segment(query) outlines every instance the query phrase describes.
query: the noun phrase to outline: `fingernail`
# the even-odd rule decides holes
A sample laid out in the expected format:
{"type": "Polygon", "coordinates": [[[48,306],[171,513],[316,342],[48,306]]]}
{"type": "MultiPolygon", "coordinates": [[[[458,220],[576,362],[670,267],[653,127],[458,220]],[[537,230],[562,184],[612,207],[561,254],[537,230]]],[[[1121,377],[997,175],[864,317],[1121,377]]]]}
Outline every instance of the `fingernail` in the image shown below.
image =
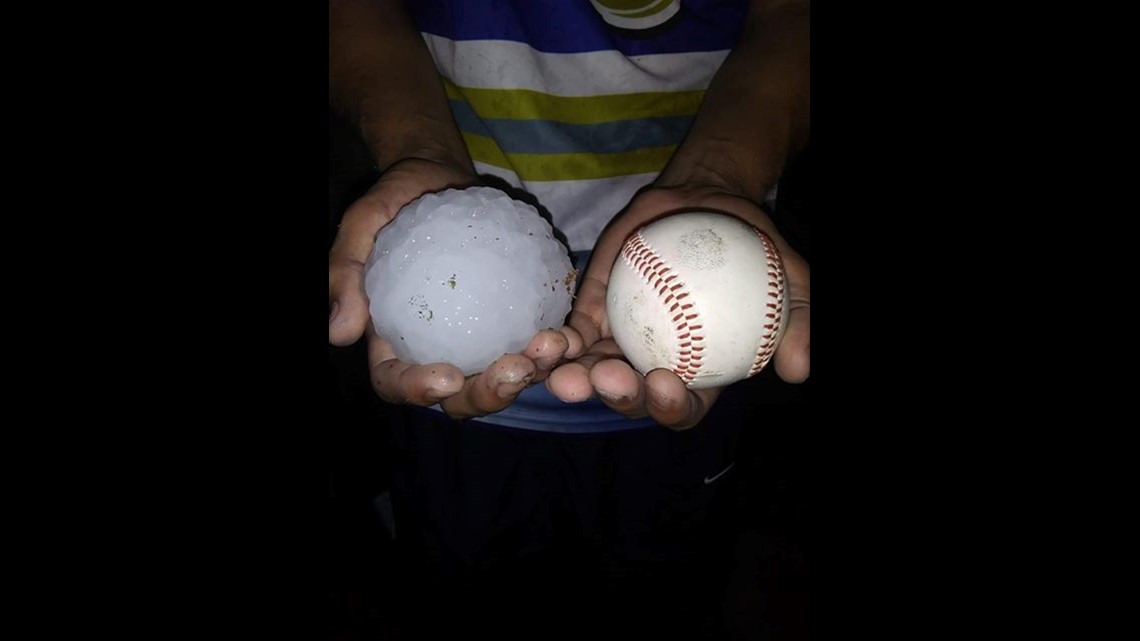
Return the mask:
{"type": "Polygon", "coordinates": [[[510,398],[518,394],[528,385],[532,378],[529,374],[520,381],[499,383],[496,388],[496,393],[499,398],[504,399],[510,398]]]}
{"type": "Polygon", "coordinates": [[[330,307],[329,320],[330,324],[336,316],[339,309],[339,303],[335,300],[330,307]]]}
{"type": "Polygon", "coordinates": [[[604,399],[614,403],[627,403],[632,399],[628,396],[619,396],[603,390],[596,390],[597,394],[604,399]]]}
{"type": "Polygon", "coordinates": [[[649,400],[656,406],[662,409],[667,409],[671,404],[668,396],[655,389],[650,388],[649,391],[649,400]]]}

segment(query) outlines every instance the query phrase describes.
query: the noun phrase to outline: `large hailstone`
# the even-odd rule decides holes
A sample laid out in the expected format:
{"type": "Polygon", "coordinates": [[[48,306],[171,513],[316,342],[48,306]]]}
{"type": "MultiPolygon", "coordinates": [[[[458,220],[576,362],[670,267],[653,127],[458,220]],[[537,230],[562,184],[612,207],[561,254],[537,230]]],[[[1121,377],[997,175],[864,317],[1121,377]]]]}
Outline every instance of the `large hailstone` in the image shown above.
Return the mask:
{"type": "Polygon", "coordinates": [[[375,333],[390,341],[399,360],[417,364],[449,362],[468,375],[480,372],[504,354],[521,352],[539,330],[560,326],[569,312],[576,276],[565,247],[553,237],[552,228],[533,207],[490,187],[474,187],[463,190],[451,189],[421,197],[403,208],[393,221],[380,231],[365,270],[365,286],[375,333]]]}

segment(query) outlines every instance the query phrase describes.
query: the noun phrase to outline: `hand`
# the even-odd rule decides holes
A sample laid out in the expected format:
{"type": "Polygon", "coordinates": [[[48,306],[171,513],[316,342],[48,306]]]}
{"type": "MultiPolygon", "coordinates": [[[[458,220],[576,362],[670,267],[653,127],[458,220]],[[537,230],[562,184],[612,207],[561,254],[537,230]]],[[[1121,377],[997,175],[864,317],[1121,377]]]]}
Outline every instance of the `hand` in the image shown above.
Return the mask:
{"type": "Polygon", "coordinates": [[[578,334],[551,330],[539,332],[521,354],[504,355],[481,373],[465,378],[457,367],[444,363],[414,365],[398,361],[389,342],[374,334],[363,284],[364,267],[379,231],[392,220],[402,207],[422,195],[451,187],[462,188],[478,183],[474,172],[422,159],[406,159],[393,164],[367,193],[346,210],[329,258],[329,342],[339,346],[349,345],[367,335],[370,377],[373,388],[382,399],[391,403],[427,406],[440,403],[443,410],[455,419],[492,413],[507,407],[529,383],[544,380],[554,365],[565,355],[574,356],[580,351],[581,343],[567,353],[578,334]]]}
{"type": "Polygon", "coordinates": [[[690,390],[671,370],[657,369],[643,377],[628,364],[613,338],[606,319],[606,297],[609,274],[626,238],[642,225],[671,213],[695,209],[718,211],[741,218],[768,234],[777,245],[784,262],[790,297],[790,310],[787,328],[772,362],[778,375],[788,383],[800,383],[808,378],[810,366],[810,267],[785,241],[767,215],[754,202],[713,187],[655,187],[639,193],[603,233],[595,247],[569,318],[570,334],[585,346],[585,352],[575,360],[559,366],[548,378],[547,385],[552,394],[567,402],[581,402],[596,393],[608,407],[631,418],[649,415],[660,424],[675,429],[687,429],[699,423],[724,388],[690,390]]]}

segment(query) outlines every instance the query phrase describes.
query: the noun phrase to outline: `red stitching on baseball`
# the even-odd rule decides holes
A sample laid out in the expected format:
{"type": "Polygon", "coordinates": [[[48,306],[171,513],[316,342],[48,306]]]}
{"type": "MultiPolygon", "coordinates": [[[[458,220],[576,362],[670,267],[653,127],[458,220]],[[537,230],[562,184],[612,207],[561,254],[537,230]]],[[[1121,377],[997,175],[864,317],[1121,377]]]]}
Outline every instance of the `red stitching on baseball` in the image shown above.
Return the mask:
{"type": "MultiPolygon", "coordinates": [[[[673,304],[668,311],[673,313],[680,303],[675,302],[690,295],[681,283],[669,285],[677,278],[676,274],[665,276],[671,269],[646,242],[639,230],[628,239],[623,248],[622,255],[628,265],[645,280],[647,284],[657,281],[657,285],[652,286],[665,305],[673,304]]],[[[671,369],[677,376],[687,383],[693,381],[701,365],[701,355],[694,353],[704,350],[703,337],[692,335],[691,330],[700,328],[700,325],[692,325],[688,322],[697,318],[698,314],[692,303],[686,303],[680,307],[682,312],[673,317],[672,322],[676,323],[676,336],[680,349],[677,362],[671,369]],[[691,313],[683,313],[690,308],[694,308],[691,313]]]]}
{"type": "Polygon", "coordinates": [[[768,297],[776,299],[766,305],[774,311],[765,316],[774,319],[773,323],[763,325],[766,331],[758,348],[757,353],[748,375],[750,377],[761,371],[771,358],[777,346],[776,342],[778,330],[783,316],[784,296],[784,275],[781,258],[778,250],[769,237],[758,229],[754,229],[760,238],[764,248],[769,271],[768,275],[772,280],[768,283],[769,287],[776,291],[769,291],[768,297]]]}

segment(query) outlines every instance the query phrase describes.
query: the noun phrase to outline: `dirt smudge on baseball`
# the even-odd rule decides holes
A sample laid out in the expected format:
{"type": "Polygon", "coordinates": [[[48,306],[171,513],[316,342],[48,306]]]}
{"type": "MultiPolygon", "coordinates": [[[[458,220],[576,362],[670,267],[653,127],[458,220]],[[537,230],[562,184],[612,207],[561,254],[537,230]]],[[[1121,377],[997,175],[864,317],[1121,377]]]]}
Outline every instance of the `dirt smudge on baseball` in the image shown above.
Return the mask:
{"type": "Polygon", "coordinates": [[[701,270],[715,269],[724,265],[726,261],[724,254],[724,240],[712,229],[705,228],[692,231],[681,237],[679,241],[679,262],[683,265],[692,269],[701,270]]]}

